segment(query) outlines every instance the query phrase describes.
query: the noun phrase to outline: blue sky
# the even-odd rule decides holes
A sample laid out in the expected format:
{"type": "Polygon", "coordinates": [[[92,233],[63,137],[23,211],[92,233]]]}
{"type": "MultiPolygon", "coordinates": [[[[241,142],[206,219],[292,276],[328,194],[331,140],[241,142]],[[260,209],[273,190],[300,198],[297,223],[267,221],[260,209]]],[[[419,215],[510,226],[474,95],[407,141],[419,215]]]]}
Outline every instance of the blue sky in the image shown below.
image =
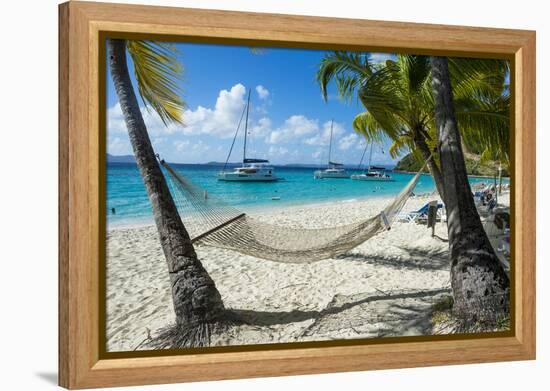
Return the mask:
{"type": "MultiPolygon", "coordinates": [[[[148,111],[143,107],[142,111],[155,151],[168,161],[182,163],[205,163],[211,161],[225,161],[240,117],[246,102],[247,90],[251,89],[251,103],[249,125],[248,157],[269,159],[274,164],[302,163],[321,164],[327,161],[330,124],[334,119],[333,159],[348,164],[358,164],[365,145],[361,138],[354,133],[351,125],[355,116],[363,110],[358,102],[343,102],[337,98],[334,86],[330,86],[328,103],[322,99],[319,87],[315,79],[315,72],[325,51],[268,48],[256,55],[247,47],[194,44],[177,44],[179,51],[178,57],[185,69],[182,83],[183,97],[188,107],[184,114],[185,126],[174,125],[164,126],[156,114],[148,111]]],[[[116,155],[132,154],[126,129],[111,79],[107,74],[107,152],[116,155]]],[[[393,163],[387,152],[387,144],[374,147],[372,163],[387,164],[393,163]]],[[[243,133],[241,129],[230,162],[242,160],[243,133]]],[[[386,54],[373,54],[374,61],[383,61],[391,56],[386,54]]]]}

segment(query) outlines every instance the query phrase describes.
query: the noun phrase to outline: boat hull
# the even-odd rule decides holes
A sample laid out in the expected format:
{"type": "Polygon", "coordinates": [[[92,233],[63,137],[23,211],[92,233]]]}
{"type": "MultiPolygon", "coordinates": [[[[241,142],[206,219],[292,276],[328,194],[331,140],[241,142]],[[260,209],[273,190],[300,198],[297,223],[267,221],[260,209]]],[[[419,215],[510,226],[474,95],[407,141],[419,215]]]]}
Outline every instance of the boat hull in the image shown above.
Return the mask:
{"type": "Polygon", "coordinates": [[[217,179],[221,181],[236,182],[272,182],[277,181],[281,178],[271,175],[269,176],[249,175],[241,175],[229,173],[227,174],[219,174],[217,179]]]}
{"type": "Polygon", "coordinates": [[[378,182],[392,182],[396,181],[393,178],[389,177],[378,177],[362,175],[352,175],[351,178],[353,180],[367,181],[378,182]]]}
{"type": "Polygon", "coordinates": [[[349,179],[350,175],[346,173],[329,173],[322,171],[316,171],[314,174],[314,178],[317,179],[349,179]]]}

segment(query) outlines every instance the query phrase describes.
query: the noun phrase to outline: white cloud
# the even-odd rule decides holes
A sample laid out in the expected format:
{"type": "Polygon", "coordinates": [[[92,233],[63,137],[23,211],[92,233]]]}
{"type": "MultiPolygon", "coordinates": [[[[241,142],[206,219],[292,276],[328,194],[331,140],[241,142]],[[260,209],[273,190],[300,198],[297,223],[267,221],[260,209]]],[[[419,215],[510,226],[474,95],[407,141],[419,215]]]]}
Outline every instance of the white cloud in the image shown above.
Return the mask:
{"type": "MultiPolygon", "coordinates": [[[[324,146],[328,145],[330,141],[331,125],[331,121],[328,121],[323,124],[322,132],[320,132],[316,135],[305,140],[304,139],[304,143],[308,145],[319,146],[324,146]]],[[[334,121],[333,128],[333,139],[337,139],[341,135],[345,133],[345,131],[342,125],[334,121]]]]}
{"type": "Polygon", "coordinates": [[[166,138],[162,137],[157,137],[152,140],[152,144],[154,147],[163,144],[166,140],[166,138]]]}
{"type": "Polygon", "coordinates": [[[388,60],[395,60],[395,54],[383,53],[370,53],[370,61],[373,63],[383,63],[387,61],[388,60]]]}
{"type": "Polygon", "coordinates": [[[267,117],[262,117],[253,125],[250,127],[249,125],[250,132],[250,136],[258,138],[259,137],[263,137],[267,135],[271,130],[272,128],[272,124],[271,120],[267,117]]]}
{"type": "MultiPolygon", "coordinates": [[[[245,105],[245,100],[246,88],[241,84],[236,84],[229,91],[224,89],[219,92],[214,108],[210,108],[199,106],[194,110],[188,109],[184,111],[183,116],[185,126],[172,123],[166,126],[155,111],[141,107],[142,115],[150,136],[170,135],[180,133],[187,135],[212,134],[222,138],[229,138],[233,136],[235,130],[245,105]]],[[[119,102],[107,110],[107,125],[108,133],[126,133],[127,131],[119,102]]]]}
{"type": "Polygon", "coordinates": [[[245,105],[245,99],[246,89],[241,83],[235,85],[229,90],[221,90],[218,95],[214,108],[206,108],[202,106],[198,106],[196,110],[186,110],[184,113],[184,121],[186,125],[183,129],[183,133],[187,135],[206,134],[212,134],[224,138],[232,137],[245,105]]]}
{"type": "MultiPolygon", "coordinates": [[[[165,135],[170,135],[182,130],[182,125],[172,123],[167,126],[161,120],[157,113],[142,106],[140,110],[148,132],[150,136],[165,135]]],[[[123,114],[119,103],[118,102],[107,110],[107,134],[123,133],[127,133],[127,129],[123,114]]]]}
{"type": "Polygon", "coordinates": [[[275,156],[280,157],[288,154],[289,150],[286,148],[279,146],[270,146],[269,150],[268,151],[269,156],[275,156]]]}
{"type": "Polygon", "coordinates": [[[318,120],[309,119],[302,115],[293,115],[285,120],[284,124],[279,128],[271,132],[267,140],[268,143],[273,144],[283,143],[298,139],[309,134],[319,131],[318,120]]]}
{"type": "Polygon", "coordinates": [[[108,140],[107,147],[107,153],[114,155],[129,155],[134,154],[129,141],[127,138],[115,137],[108,140]]]}
{"type": "MultiPolygon", "coordinates": [[[[153,146],[167,159],[182,162],[203,162],[224,159],[244,108],[246,103],[246,88],[241,84],[235,84],[231,88],[220,90],[216,99],[211,106],[200,106],[185,111],[184,118],[187,126],[173,125],[165,126],[156,113],[141,108],[153,146]]],[[[281,123],[278,119],[275,124],[266,111],[251,110],[248,126],[250,141],[249,147],[250,156],[267,157],[278,162],[309,162],[312,158],[317,162],[327,155],[330,136],[331,121],[323,122],[316,118],[310,118],[302,114],[296,114],[288,117],[281,123]],[[254,147],[259,148],[254,155],[254,147]]],[[[108,109],[107,115],[108,125],[108,133],[107,146],[108,152],[117,155],[131,154],[132,150],[128,138],[125,121],[118,103],[108,109]]],[[[347,133],[341,123],[333,122],[333,153],[345,154],[348,159],[353,159],[365,145],[362,137],[354,133],[347,133]]],[[[264,86],[257,86],[256,91],[259,97],[264,88],[267,92],[267,98],[263,104],[268,106],[271,95],[264,86]]],[[[242,137],[243,123],[238,137],[242,137]]]]}
{"type": "Polygon", "coordinates": [[[354,133],[350,133],[339,140],[338,145],[338,146],[340,150],[347,150],[352,146],[357,143],[358,145],[358,136],[354,133]]]}
{"type": "Polygon", "coordinates": [[[126,133],[127,131],[126,125],[124,119],[121,109],[120,105],[118,102],[113,106],[107,109],[107,133],[111,134],[116,133],[126,133]]]}
{"type": "Polygon", "coordinates": [[[320,158],[322,154],[322,150],[321,149],[317,149],[319,150],[314,151],[311,156],[315,159],[319,159],[320,158]]]}
{"type": "Polygon", "coordinates": [[[155,111],[151,109],[141,108],[142,115],[148,131],[149,135],[153,136],[162,135],[171,135],[182,131],[183,128],[181,124],[171,123],[165,125],[164,123],[155,111]]]}
{"type": "Polygon", "coordinates": [[[176,151],[181,154],[185,158],[191,157],[195,160],[199,160],[201,161],[205,159],[205,154],[211,150],[212,146],[208,144],[201,140],[199,140],[195,144],[188,140],[175,140],[173,143],[176,151]]]}
{"type": "Polygon", "coordinates": [[[261,116],[264,116],[268,114],[268,111],[265,105],[253,105],[251,109],[252,110],[251,113],[256,113],[261,116]]]}
{"type": "Polygon", "coordinates": [[[184,152],[188,147],[190,143],[188,140],[175,140],[173,144],[178,152],[184,152]]]}
{"type": "Polygon", "coordinates": [[[258,85],[257,87],[256,85],[256,91],[260,99],[264,100],[268,98],[270,94],[269,90],[263,86],[262,85],[258,85]]]}
{"type": "Polygon", "coordinates": [[[201,140],[200,140],[192,146],[192,150],[196,153],[200,153],[201,154],[210,150],[211,146],[205,143],[201,140]]]}

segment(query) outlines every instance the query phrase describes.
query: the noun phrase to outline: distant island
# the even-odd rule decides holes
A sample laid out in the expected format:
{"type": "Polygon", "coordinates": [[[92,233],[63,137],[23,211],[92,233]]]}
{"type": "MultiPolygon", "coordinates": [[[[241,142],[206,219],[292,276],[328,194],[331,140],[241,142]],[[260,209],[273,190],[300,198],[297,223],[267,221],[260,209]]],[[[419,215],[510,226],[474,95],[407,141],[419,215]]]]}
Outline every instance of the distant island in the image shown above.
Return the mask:
{"type": "MultiPolygon", "coordinates": [[[[136,163],[134,155],[113,155],[107,153],[107,163],[136,163]]],[[[221,167],[225,166],[230,168],[239,167],[242,165],[242,162],[227,162],[229,163],[215,161],[211,161],[206,163],[171,163],[177,165],[181,164],[190,165],[205,165],[212,166],[221,167]]],[[[317,169],[321,167],[325,167],[327,164],[301,163],[290,163],[286,164],[272,164],[276,167],[297,168],[306,168],[317,169]]],[[[351,164],[345,164],[343,167],[350,170],[354,170],[358,169],[357,165],[351,164]]],[[[392,165],[377,165],[377,167],[383,167],[388,170],[392,170],[392,165]]],[[[365,167],[361,167],[361,169],[365,169],[365,167]]]]}
{"type": "MultiPolygon", "coordinates": [[[[488,176],[491,177],[498,175],[498,163],[493,161],[481,163],[479,155],[464,152],[464,154],[467,172],[470,175],[488,176]]],[[[393,171],[414,172],[418,172],[424,163],[415,158],[412,154],[408,154],[399,161],[393,171]]],[[[504,177],[509,176],[508,170],[503,169],[502,174],[504,177]]],[[[426,167],[423,172],[429,173],[428,168],[426,167]]]]}

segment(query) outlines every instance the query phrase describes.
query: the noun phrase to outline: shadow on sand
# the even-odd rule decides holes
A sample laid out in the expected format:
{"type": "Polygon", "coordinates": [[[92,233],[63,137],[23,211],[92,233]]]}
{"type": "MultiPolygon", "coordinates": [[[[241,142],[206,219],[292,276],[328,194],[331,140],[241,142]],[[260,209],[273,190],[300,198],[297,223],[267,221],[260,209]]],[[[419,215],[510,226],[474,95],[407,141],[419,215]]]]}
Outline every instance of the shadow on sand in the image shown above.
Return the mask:
{"type": "MultiPolygon", "coordinates": [[[[451,293],[448,287],[438,289],[414,290],[404,290],[388,292],[378,291],[379,295],[372,292],[349,295],[336,295],[324,310],[260,311],[237,309],[228,310],[232,317],[245,324],[267,327],[307,321],[312,321],[302,332],[301,336],[330,336],[333,331],[345,329],[352,334],[381,337],[389,335],[414,335],[430,333],[431,304],[442,295],[451,293]]],[[[401,270],[433,271],[450,270],[450,262],[447,250],[429,251],[410,247],[402,246],[398,248],[406,254],[399,257],[391,258],[355,253],[349,253],[338,257],[343,262],[350,261],[359,262],[401,270]]]]}
{"type": "Polygon", "coordinates": [[[345,254],[337,258],[343,261],[350,260],[375,265],[380,265],[397,269],[428,270],[450,270],[450,262],[447,250],[437,251],[428,251],[420,249],[403,246],[397,247],[402,250],[407,254],[403,257],[390,259],[381,257],[376,255],[369,255],[357,253],[351,253],[345,254]]]}
{"type": "MultiPolygon", "coordinates": [[[[229,310],[235,317],[244,323],[259,326],[272,326],[276,325],[300,322],[311,319],[316,320],[330,315],[334,315],[368,303],[383,301],[393,301],[401,299],[429,298],[451,292],[448,288],[430,290],[402,292],[393,294],[370,295],[362,294],[347,296],[336,295],[326,308],[320,311],[302,311],[298,310],[288,311],[261,311],[234,309],[229,310]],[[349,298],[356,299],[352,301],[348,301],[349,298]]],[[[409,305],[408,310],[414,312],[421,312],[409,305]]]]}

